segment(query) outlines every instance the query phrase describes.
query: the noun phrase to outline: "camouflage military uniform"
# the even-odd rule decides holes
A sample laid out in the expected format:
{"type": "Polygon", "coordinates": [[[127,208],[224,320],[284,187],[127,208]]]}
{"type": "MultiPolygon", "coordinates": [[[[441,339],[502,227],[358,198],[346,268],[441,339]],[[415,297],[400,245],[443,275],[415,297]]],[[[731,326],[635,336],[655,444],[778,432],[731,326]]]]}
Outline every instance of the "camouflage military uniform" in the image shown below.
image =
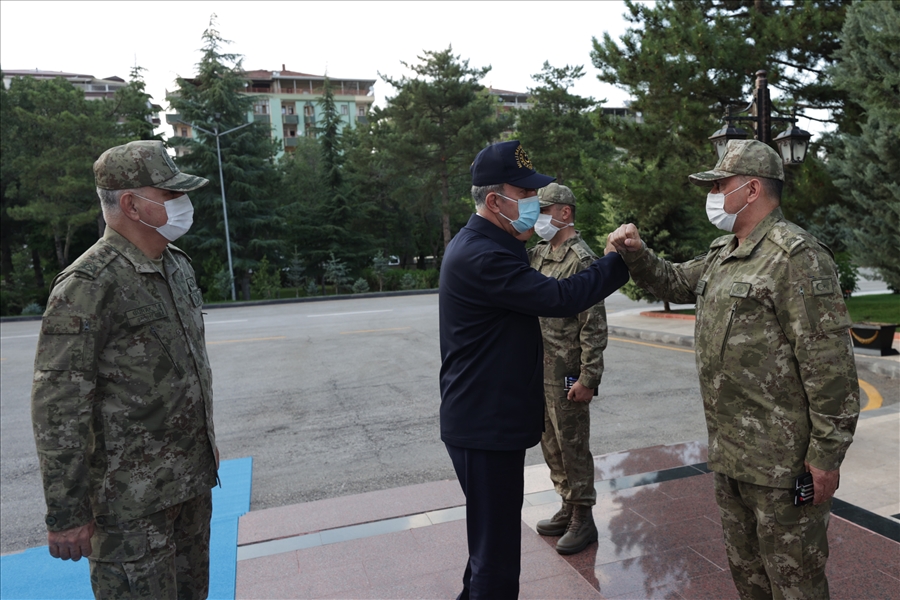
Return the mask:
{"type": "MultiPolygon", "coordinates": [[[[606,348],[608,332],[604,302],[600,303],[574,317],[562,318],[540,317],[544,348],[545,429],[541,441],[541,447],[556,490],[564,500],[570,504],[593,506],[596,502],[593,461],[589,446],[590,436],[590,403],[569,401],[563,380],[567,376],[577,376],[580,384],[590,389],[596,388],[600,383],[603,371],[603,352],[606,348]]],[[[530,252],[531,266],[546,276],[563,279],[590,266],[597,257],[579,235],[574,235],[554,250],[548,241],[539,242],[530,252]]]]}
{"type": "MultiPolygon", "coordinates": [[[[47,504],[46,523],[50,531],[62,531],[96,521],[91,560],[92,582],[105,582],[112,587],[94,592],[100,597],[169,597],[137,588],[133,579],[115,581],[123,573],[151,573],[168,543],[163,531],[169,513],[183,512],[187,521],[204,520],[208,539],[209,491],[216,481],[211,372],[206,352],[201,311],[202,299],[188,257],[170,244],[159,261],[150,261],[137,247],[109,227],[103,238],[56,278],[43,319],[36,358],[32,400],[32,418],[47,504]],[[134,525],[144,518],[161,524],[155,531],[134,525]]],[[[206,595],[202,586],[192,596],[206,595]]],[[[208,543],[203,551],[208,564],[208,543]]],[[[204,587],[208,578],[201,572],[204,587]]]]}
{"type": "Polygon", "coordinates": [[[716,472],[716,489],[733,577],[742,597],[827,598],[824,569],[827,552],[826,530],[831,502],[794,508],[790,489],[796,476],[804,472],[804,460],[823,471],[839,468],[853,435],[859,410],[859,390],[848,328],[850,324],[831,253],[801,228],[784,220],[780,207],[763,219],[740,245],[732,234],[714,240],[707,255],[676,265],[656,257],[650,249],[623,253],[635,282],[658,297],[677,303],[696,303],[695,350],[709,438],[709,468],[716,472]]]}

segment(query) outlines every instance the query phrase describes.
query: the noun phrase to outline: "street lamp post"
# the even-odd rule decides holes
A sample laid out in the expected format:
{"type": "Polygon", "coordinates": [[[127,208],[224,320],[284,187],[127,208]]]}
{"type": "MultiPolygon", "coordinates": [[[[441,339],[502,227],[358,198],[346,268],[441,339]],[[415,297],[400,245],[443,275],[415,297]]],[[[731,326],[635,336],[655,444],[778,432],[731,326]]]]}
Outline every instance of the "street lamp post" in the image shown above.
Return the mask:
{"type": "Polygon", "coordinates": [[[773,117],[772,112],[774,108],[769,95],[766,72],[762,70],[756,72],[756,84],[753,98],[748,106],[737,113],[748,113],[746,117],[732,116],[731,106],[726,106],[725,125],[709,137],[719,157],[723,155],[728,141],[732,139],[746,139],[750,136],[747,131],[733,125],[734,122],[750,122],[754,129],[755,139],[770,145],[775,144],[781,155],[785,165],[799,164],[804,161],[811,134],[796,127],[796,113],[789,117],[773,117]],[[771,129],[773,122],[785,122],[790,124],[788,129],[773,139],[771,129]]]}
{"type": "Polygon", "coordinates": [[[218,124],[214,126],[213,131],[209,131],[194,124],[189,124],[182,121],[177,121],[192,127],[207,134],[215,137],[217,153],[222,205],[225,231],[228,267],[230,276],[232,301],[236,301],[236,291],[234,281],[234,274],[230,244],[230,235],[228,221],[226,199],[220,144],[219,138],[232,132],[250,125],[253,123],[247,123],[220,133],[218,129],[218,124]]]}

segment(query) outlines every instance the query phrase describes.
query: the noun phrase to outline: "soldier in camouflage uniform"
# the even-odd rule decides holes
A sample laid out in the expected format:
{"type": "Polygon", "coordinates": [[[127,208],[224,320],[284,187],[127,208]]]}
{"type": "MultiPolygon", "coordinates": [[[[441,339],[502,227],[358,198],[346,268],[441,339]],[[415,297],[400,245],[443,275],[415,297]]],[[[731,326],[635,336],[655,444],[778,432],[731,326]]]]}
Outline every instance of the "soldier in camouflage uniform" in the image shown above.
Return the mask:
{"type": "Polygon", "coordinates": [[[211,370],[205,348],[202,300],[188,256],[169,242],[186,232],[192,221],[193,210],[186,193],[209,183],[206,179],[180,173],[159,141],[139,141],[105,151],[94,165],[96,184],[107,226],[104,237],[55,278],[39,335],[32,396],[32,420],[47,506],[46,520],[50,555],[67,560],[89,557],[92,588],[97,598],[203,598],[207,596],[212,485],[216,483],[218,458],[213,427],[211,370]]]}
{"type": "Polygon", "coordinates": [[[849,332],[850,321],[841,293],[832,253],[807,232],[785,220],[779,205],[784,172],[781,159],[771,148],[755,140],[729,141],[725,153],[713,170],[689,176],[694,184],[712,188],[707,200],[707,214],[715,225],[734,234],[716,238],[706,254],[679,265],[661,259],[644,245],[635,226],[628,223],[609,235],[606,252],[618,251],[624,258],[636,283],[659,298],[678,303],[696,303],[695,349],[709,438],[709,467],[713,472],[732,577],[742,598],[826,599],[829,593],[824,567],[828,554],[826,533],[832,498],[839,481],[839,468],[852,439],[859,412],[859,388],[849,332]],[[794,479],[808,470],[813,475],[814,503],[797,507],[792,503],[794,479]]]}
{"type": "MultiPolygon", "coordinates": [[[[592,507],[596,502],[593,458],[590,451],[590,402],[600,383],[603,370],[603,352],[607,345],[608,329],[603,301],[574,317],[560,318],[540,317],[544,349],[545,423],[541,446],[555,488],[562,498],[562,507],[552,518],[540,521],[536,530],[543,535],[562,536],[555,547],[560,554],[573,554],[581,551],[599,537],[592,515],[592,507]],[[568,390],[565,382],[566,376],[576,379],[568,390]]],[[[544,239],[529,251],[531,266],[546,276],[563,279],[588,267],[598,258],[574,228],[576,198],[568,187],[552,183],[538,191],[542,211],[534,230],[544,239]]]]}

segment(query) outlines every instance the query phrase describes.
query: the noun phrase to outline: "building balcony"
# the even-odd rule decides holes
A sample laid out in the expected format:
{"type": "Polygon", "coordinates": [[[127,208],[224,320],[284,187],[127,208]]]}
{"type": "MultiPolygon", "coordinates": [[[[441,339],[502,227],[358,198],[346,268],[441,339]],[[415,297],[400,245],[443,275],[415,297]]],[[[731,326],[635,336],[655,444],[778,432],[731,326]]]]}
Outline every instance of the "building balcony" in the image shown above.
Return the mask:
{"type": "Polygon", "coordinates": [[[356,117],[356,119],[357,123],[364,124],[368,124],[368,117],[364,115],[361,115],[356,117]]]}
{"type": "Polygon", "coordinates": [[[315,125],[316,121],[316,120],[315,116],[304,116],[304,123],[308,125],[315,125]]]}
{"type": "Polygon", "coordinates": [[[284,138],[284,143],[285,147],[296,147],[298,143],[298,138],[294,137],[288,137],[284,138]]]}
{"type": "Polygon", "coordinates": [[[284,124],[299,124],[299,115],[293,114],[295,115],[289,115],[285,114],[281,116],[284,124]]]}
{"type": "Polygon", "coordinates": [[[254,122],[270,123],[271,121],[270,115],[266,114],[254,114],[253,116],[254,122]]]}

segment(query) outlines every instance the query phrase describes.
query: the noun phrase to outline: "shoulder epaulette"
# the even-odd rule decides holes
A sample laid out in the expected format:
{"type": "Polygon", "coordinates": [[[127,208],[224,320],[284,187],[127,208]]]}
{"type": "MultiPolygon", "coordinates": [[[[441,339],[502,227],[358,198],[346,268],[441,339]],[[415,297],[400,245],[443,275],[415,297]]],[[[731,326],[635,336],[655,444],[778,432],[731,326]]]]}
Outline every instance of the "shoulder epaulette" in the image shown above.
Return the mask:
{"type": "Polygon", "coordinates": [[[119,254],[109,243],[98,243],[87,252],[78,258],[65,272],[78,273],[92,279],[96,278],[102,270],[106,268],[119,254]]]}
{"type": "Polygon", "coordinates": [[[771,241],[785,251],[788,255],[792,256],[808,244],[810,235],[799,227],[786,221],[778,221],[773,226],[765,236],[771,241]]]}
{"type": "Polygon", "coordinates": [[[176,246],[172,244],[168,244],[168,246],[167,246],[169,250],[180,254],[184,256],[188,261],[188,262],[192,262],[191,258],[187,253],[176,246]]]}
{"type": "Polygon", "coordinates": [[[588,260],[592,262],[597,259],[596,255],[583,243],[576,243],[571,246],[571,250],[573,250],[580,261],[584,261],[588,260]]]}

